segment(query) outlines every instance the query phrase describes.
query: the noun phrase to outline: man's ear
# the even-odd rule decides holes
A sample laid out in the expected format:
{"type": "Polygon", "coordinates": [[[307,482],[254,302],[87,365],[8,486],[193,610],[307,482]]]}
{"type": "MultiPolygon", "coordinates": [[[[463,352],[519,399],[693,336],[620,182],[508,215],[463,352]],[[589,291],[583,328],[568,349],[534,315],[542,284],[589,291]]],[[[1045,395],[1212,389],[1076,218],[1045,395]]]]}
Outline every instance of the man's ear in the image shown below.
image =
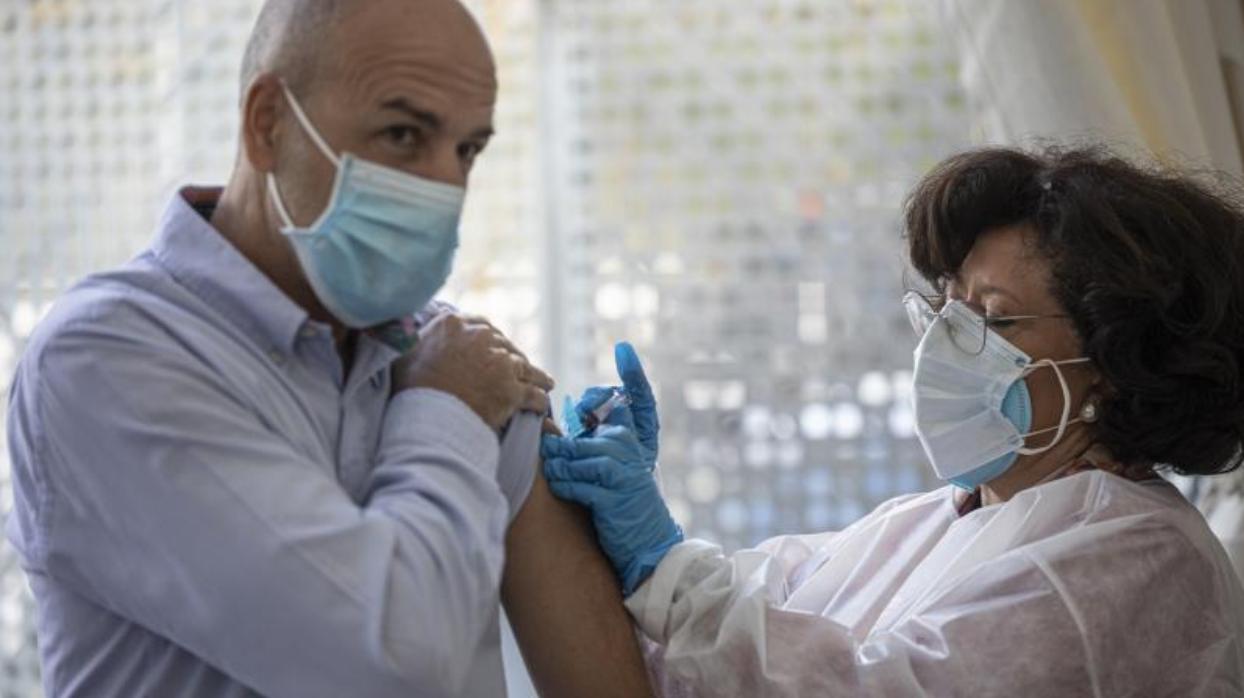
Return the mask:
{"type": "Polygon", "coordinates": [[[286,107],[280,81],[273,73],[264,73],[257,76],[247,88],[241,107],[241,137],[243,153],[250,166],[257,172],[266,173],[275,170],[276,154],[276,143],[282,116],[286,107]]]}

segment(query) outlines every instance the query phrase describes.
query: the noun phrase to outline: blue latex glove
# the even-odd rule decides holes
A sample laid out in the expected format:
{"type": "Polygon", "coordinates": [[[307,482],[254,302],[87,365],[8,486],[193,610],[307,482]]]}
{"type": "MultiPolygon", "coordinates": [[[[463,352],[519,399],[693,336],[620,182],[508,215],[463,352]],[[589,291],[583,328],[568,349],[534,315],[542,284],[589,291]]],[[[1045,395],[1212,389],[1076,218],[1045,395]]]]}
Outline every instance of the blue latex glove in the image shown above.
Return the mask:
{"type": "MultiPolygon", "coordinates": [[[[630,410],[617,410],[614,418],[605,420],[605,424],[618,424],[634,430],[645,452],[645,457],[655,464],[659,451],[659,422],[655,398],[637,354],[632,345],[622,341],[615,346],[615,363],[623,384],[620,388],[626,393],[630,403],[630,410]]],[[[563,411],[564,432],[570,436],[581,431],[587,419],[587,415],[609,398],[618,387],[614,386],[596,386],[586,390],[578,402],[572,406],[568,396],[564,402],[563,411]]]]}
{"type": "MultiPolygon", "coordinates": [[[[619,344],[615,353],[619,372],[632,405],[615,410],[596,431],[578,438],[545,436],[541,442],[545,476],[552,492],[560,498],[579,503],[591,511],[599,542],[621,582],[624,594],[629,595],[648,577],[671,547],[683,540],[683,532],[673,520],[660,494],[654,474],[658,449],[658,423],[655,400],[634,350],[629,344],[619,344]]],[[[592,388],[587,391],[574,411],[580,414],[597,406],[612,393],[612,388],[592,388]]]]}

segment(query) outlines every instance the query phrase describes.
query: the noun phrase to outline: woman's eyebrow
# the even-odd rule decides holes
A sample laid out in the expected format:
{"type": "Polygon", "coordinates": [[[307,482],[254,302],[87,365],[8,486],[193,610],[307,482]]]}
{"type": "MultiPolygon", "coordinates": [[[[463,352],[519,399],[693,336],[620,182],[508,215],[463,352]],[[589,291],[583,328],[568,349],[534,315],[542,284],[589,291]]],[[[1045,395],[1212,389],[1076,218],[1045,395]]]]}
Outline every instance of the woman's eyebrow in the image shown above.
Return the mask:
{"type": "Polygon", "coordinates": [[[1017,295],[1006,289],[998,286],[987,284],[982,284],[973,289],[980,295],[1000,295],[1005,296],[1017,303],[1021,302],[1017,295]]]}

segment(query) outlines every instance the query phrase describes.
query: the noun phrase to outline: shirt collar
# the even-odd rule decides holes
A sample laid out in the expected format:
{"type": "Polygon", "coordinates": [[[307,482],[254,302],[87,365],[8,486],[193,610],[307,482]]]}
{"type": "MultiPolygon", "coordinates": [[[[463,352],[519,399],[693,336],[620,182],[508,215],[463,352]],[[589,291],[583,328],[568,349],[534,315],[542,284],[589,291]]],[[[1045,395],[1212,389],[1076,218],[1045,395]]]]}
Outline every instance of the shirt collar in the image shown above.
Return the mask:
{"type": "Polygon", "coordinates": [[[185,187],[174,196],[163,213],[152,249],[156,259],[175,279],[249,334],[264,342],[266,346],[287,353],[292,352],[300,330],[309,320],[307,312],[295,303],[212,226],[199,210],[214,208],[222,192],[221,188],[185,187]]]}

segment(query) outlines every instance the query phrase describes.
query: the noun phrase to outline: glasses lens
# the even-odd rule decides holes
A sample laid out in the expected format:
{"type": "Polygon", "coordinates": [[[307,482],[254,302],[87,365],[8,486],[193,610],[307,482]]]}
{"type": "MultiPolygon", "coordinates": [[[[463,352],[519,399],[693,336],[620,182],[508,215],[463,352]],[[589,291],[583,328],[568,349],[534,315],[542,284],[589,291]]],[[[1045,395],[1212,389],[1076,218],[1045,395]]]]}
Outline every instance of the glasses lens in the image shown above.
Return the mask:
{"type": "Polygon", "coordinates": [[[962,303],[954,302],[956,307],[948,315],[948,331],[955,346],[962,351],[971,355],[978,355],[982,353],[985,345],[987,324],[985,318],[970,307],[962,303]]]}
{"type": "Polygon", "coordinates": [[[908,291],[903,300],[905,309],[910,323],[917,336],[923,336],[937,315],[927,298],[918,293],[908,291]]]}

